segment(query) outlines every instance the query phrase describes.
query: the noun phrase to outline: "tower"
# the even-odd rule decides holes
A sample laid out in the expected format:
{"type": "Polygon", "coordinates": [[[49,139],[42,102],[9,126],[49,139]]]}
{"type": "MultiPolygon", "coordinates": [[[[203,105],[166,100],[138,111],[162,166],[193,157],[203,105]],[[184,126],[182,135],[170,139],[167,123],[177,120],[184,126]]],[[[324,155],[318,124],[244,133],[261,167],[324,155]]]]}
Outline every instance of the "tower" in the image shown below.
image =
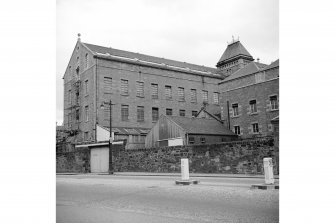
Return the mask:
{"type": "Polygon", "coordinates": [[[229,75],[242,68],[247,64],[253,61],[254,60],[252,56],[251,55],[237,38],[237,40],[235,40],[233,38],[232,42],[228,43],[228,45],[226,49],[217,64],[216,67],[224,73],[224,74],[229,75]]]}

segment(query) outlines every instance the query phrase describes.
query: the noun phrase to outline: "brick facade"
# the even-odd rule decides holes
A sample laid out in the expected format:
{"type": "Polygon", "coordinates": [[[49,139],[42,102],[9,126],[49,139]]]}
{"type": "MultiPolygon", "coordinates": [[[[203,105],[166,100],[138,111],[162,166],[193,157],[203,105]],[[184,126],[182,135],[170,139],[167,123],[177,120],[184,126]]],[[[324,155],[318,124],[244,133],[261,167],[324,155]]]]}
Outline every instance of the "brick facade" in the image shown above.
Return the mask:
{"type": "Polygon", "coordinates": [[[112,124],[113,128],[120,127],[124,127],[128,128],[137,127],[150,129],[155,123],[152,119],[152,108],[159,108],[159,114],[165,114],[166,109],[172,109],[173,115],[179,115],[180,110],[185,110],[185,117],[192,117],[192,111],[199,111],[203,105],[202,95],[202,91],[208,91],[208,104],[214,104],[214,93],[219,92],[219,88],[218,84],[222,79],[221,75],[195,74],[190,71],[179,71],[175,69],[162,68],[152,65],[130,62],[98,56],[79,40],[76,45],[64,76],[64,126],[68,129],[77,129],[79,132],[76,141],[94,141],[96,137],[95,128],[96,124],[107,127],[109,127],[109,117],[106,118],[106,111],[100,108],[104,101],[112,100],[113,104],[112,111],[112,124]],[[128,80],[128,94],[121,93],[121,80],[128,80]],[[166,99],[165,94],[165,86],[168,85],[172,87],[172,99],[166,99]],[[122,120],[121,115],[121,107],[128,107],[128,120],[122,120]],[[152,84],[158,84],[158,98],[154,99],[152,96],[152,84]],[[144,120],[138,120],[138,106],[144,107],[144,120]],[[143,82],[144,86],[144,95],[139,95],[137,91],[138,82],[143,82]],[[178,95],[178,88],[184,88],[185,96],[185,100],[180,101],[178,95]],[[197,102],[191,102],[191,89],[196,89],[197,102]],[[106,79],[107,77],[111,87],[107,89],[104,86],[106,79]],[[78,77],[76,69],[79,68],[78,77]],[[79,93],[78,100],[76,94],[79,93]],[[75,114],[79,111],[79,116],[75,114]]]}
{"type": "Polygon", "coordinates": [[[274,129],[271,123],[271,120],[279,115],[279,66],[268,70],[262,71],[261,72],[265,72],[265,79],[257,84],[254,76],[259,72],[237,79],[232,80],[228,82],[219,83],[221,96],[220,101],[222,116],[225,121],[226,126],[230,125],[230,129],[234,132],[235,126],[240,126],[240,137],[264,136],[273,134],[274,129]],[[278,109],[271,109],[270,98],[271,96],[277,96],[278,109]],[[252,113],[250,101],[256,100],[257,112],[252,113]],[[257,123],[259,132],[254,134],[253,124],[257,123]],[[234,114],[233,106],[237,104],[238,106],[238,115],[234,114]],[[229,105],[229,111],[227,108],[227,101],[229,105]]]}

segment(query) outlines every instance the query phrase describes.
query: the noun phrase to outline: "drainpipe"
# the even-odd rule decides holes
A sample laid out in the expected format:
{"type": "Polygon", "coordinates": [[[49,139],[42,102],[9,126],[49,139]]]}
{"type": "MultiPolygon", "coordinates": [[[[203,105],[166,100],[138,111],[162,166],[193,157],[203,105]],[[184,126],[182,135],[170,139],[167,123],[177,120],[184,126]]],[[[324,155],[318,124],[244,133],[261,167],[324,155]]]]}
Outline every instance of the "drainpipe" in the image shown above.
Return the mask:
{"type": "Polygon", "coordinates": [[[228,127],[230,130],[230,120],[229,107],[229,101],[227,101],[227,111],[228,123],[228,127]]]}
{"type": "Polygon", "coordinates": [[[97,126],[98,120],[97,122],[98,116],[98,107],[97,109],[98,100],[97,102],[98,98],[97,94],[98,90],[97,81],[98,83],[97,76],[97,71],[98,61],[96,57],[95,74],[95,86],[96,84],[95,91],[96,89],[95,96],[95,114],[96,112],[95,119],[95,141],[97,141],[97,126]]]}

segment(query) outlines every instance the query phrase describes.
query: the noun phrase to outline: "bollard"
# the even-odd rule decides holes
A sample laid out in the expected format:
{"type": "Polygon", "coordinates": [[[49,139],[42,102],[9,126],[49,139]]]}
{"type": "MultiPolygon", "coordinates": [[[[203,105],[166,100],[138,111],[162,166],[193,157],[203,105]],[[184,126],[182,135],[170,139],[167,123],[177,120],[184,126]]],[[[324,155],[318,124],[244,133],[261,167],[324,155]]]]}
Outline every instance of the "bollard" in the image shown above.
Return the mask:
{"type": "Polygon", "coordinates": [[[189,177],[189,160],[187,158],[183,158],[182,160],[181,158],[181,180],[176,180],[175,182],[178,186],[178,184],[187,185],[193,184],[197,184],[200,182],[197,180],[190,180],[189,177]]]}
{"type": "Polygon", "coordinates": [[[264,168],[265,180],[265,184],[274,184],[273,167],[272,158],[264,158],[263,160],[264,168]]]}
{"type": "Polygon", "coordinates": [[[181,160],[181,179],[184,180],[189,180],[189,164],[188,159],[184,159],[186,158],[182,159],[181,160]]]}

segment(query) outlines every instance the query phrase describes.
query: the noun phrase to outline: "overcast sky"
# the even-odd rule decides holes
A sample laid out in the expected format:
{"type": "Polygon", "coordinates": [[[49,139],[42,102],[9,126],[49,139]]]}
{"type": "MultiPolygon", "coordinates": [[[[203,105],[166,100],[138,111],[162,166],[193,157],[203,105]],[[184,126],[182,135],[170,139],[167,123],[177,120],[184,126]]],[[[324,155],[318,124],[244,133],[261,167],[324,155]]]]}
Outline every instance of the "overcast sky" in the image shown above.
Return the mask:
{"type": "Polygon", "coordinates": [[[279,11],[278,0],[156,0],[57,0],[57,34],[56,93],[57,121],[60,125],[63,121],[63,76],[68,62],[77,40],[77,34],[81,32],[81,38],[83,42],[135,52],[212,67],[214,67],[225,50],[228,41],[232,41],[232,36],[237,37],[255,59],[260,57],[260,62],[269,63],[279,58],[279,11]]]}

